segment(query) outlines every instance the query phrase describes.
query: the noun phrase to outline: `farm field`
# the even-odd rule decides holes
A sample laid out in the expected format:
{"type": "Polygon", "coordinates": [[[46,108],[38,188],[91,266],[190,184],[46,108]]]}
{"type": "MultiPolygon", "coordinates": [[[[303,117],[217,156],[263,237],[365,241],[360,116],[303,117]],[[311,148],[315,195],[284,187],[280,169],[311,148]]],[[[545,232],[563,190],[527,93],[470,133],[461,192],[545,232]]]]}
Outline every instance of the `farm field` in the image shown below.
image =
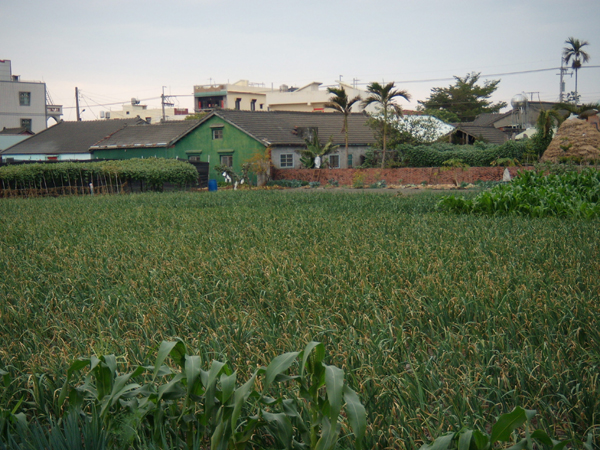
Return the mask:
{"type": "Polygon", "coordinates": [[[153,358],[161,341],[180,338],[204,360],[227,360],[242,375],[286,352],[301,350],[311,339],[325,343],[328,362],[344,369],[348,383],[358,392],[369,416],[364,448],[414,448],[442,433],[465,425],[481,427],[517,406],[539,410],[536,425],[557,436],[582,439],[592,427],[600,425],[600,221],[447,215],[434,211],[439,195],[426,193],[408,197],[362,193],[251,191],[222,191],[207,193],[174,192],[132,195],[1,200],[0,210],[0,366],[19,381],[5,397],[3,408],[12,408],[21,397],[17,387],[31,389],[31,373],[47,373],[60,380],[75,357],[116,354],[121,366],[143,364],[153,358]]]}

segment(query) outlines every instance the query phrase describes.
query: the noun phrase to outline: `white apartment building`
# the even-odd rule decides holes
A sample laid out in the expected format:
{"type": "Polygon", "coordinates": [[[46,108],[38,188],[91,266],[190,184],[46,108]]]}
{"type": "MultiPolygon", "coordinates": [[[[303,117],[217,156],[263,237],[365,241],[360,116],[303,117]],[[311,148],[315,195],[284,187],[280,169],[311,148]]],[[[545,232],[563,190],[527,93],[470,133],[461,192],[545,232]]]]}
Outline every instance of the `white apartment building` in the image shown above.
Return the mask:
{"type": "Polygon", "coordinates": [[[12,75],[11,60],[0,60],[0,129],[7,128],[24,128],[36,133],[47,128],[48,118],[52,117],[58,122],[62,113],[62,105],[47,105],[46,83],[35,81],[22,81],[19,75],[12,75]]]}
{"type": "MultiPolygon", "coordinates": [[[[267,93],[267,101],[268,109],[272,111],[291,111],[314,112],[334,112],[334,110],[324,107],[332,96],[320,82],[312,82],[300,88],[290,88],[284,84],[277,90],[273,90],[267,93]]],[[[349,100],[359,96],[364,99],[367,95],[366,91],[358,89],[350,85],[338,81],[338,87],[344,88],[349,100]]],[[[362,112],[363,110],[358,102],[352,108],[353,112],[362,112]]],[[[375,112],[375,105],[370,105],[367,109],[368,112],[375,112]]]]}

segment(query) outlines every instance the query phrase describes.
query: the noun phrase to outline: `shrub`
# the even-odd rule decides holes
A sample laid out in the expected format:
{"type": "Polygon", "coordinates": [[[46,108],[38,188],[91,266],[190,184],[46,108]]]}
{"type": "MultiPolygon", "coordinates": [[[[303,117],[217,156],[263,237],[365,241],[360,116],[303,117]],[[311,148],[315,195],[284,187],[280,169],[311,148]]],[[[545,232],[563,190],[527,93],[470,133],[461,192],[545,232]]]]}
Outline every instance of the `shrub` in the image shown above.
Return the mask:
{"type": "Polygon", "coordinates": [[[153,190],[161,190],[165,183],[171,183],[181,187],[188,185],[196,185],[198,178],[198,173],[194,166],[184,161],[169,159],[148,158],[143,159],[79,162],[70,162],[46,164],[42,163],[33,164],[11,165],[0,167],[0,181],[3,189],[33,189],[46,190],[59,187],[87,187],[88,183],[93,182],[95,186],[108,185],[120,187],[127,181],[140,181],[153,190]]]}
{"type": "Polygon", "coordinates": [[[404,155],[404,161],[407,166],[412,167],[441,167],[446,160],[459,160],[471,167],[482,167],[489,166],[494,161],[505,158],[516,159],[520,159],[527,148],[526,142],[508,141],[501,145],[480,144],[471,146],[463,145],[455,145],[447,143],[428,145],[415,146],[405,145],[400,146],[398,150],[404,155]]]}

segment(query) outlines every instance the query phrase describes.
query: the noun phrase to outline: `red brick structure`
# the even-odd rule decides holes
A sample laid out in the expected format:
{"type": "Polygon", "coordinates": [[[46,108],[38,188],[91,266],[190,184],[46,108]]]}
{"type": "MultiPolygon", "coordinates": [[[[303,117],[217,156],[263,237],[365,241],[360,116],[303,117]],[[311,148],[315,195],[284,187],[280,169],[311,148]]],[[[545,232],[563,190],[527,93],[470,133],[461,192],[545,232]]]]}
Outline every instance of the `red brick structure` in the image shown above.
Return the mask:
{"type": "MultiPolygon", "coordinates": [[[[466,169],[425,168],[367,169],[272,169],[271,176],[273,180],[287,180],[317,181],[324,185],[330,180],[335,180],[341,185],[353,185],[356,178],[362,178],[362,182],[366,185],[375,183],[384,179],[388,185],[397,185],[420,184],[424,182],[431,185],[440,184],[454,184],[457,178],[460,183],[464,182],[471,183],[479,180],[484,181],[501,181],[505,167],[471,167],[466,169]]],[[[509,171],[513,178],[519,170],[532,170],[532,167],[510,167],[509,171]]]]}

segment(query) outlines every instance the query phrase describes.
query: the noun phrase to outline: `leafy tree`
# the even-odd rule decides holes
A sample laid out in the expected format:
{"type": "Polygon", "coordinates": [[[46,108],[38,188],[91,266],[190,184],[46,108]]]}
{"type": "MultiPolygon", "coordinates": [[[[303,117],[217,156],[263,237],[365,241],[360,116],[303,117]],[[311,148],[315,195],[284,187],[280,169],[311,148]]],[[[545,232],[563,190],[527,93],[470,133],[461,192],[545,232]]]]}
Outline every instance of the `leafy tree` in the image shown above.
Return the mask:
{"type": "Polygon", "coordinates": [[[344,133],[345,143],[345,149],[340,166],[342,168],[347,168],[348,154],[348,117],[351,111],[353,105],[361,100],[360,96],[349,99],[344,88],[340,87],[341,88],[328,88],[328,93],[333,94],[333,96],[329,98],[329,102],[324,107],[334,109],[344,115],[342,131],[344,133]]]}
{"type": "Polygon", "coordinates": [[[383,121],[382,128],[382,144],[383,154],[381,167],[384,168],[385,164],[386,156],[387,133],[390,120],[394,115],[402,116],[402,112],[401,107],[394,102],[394,98],[401,97],[410,101],[410,95],[407,91],[394,89],[395,83],[391,82],[383,86],[376,82],[367,85],[367,91],[369,95],[361,102],[361,106],[365,108],[371,104],[375,104],[380,106],[383,121]]]}
{"type": "Polygon", "coordinates": [[[447,121],[451,112],[459,119],[458,122],[469,122],[474,120],[479,114],[486,113],[496,113],[508,105],[504,102],[493,103],[489,99],[493,93],[497,90],[500,80],[486,80],[482,86],[477,84],[481,74],[473,72],[463,77],[455,76],[456,84],[443,88],[433,88],[431,97],[424,101],[419,101],[426,113],[447,121]]]}
{"type": "MultiPolygon", "coordinates": [[[[387,150],[395,150],[400,144],[418,145],[430,143],[436,141],[443,133],[440,129],[440,124],[435,118],[416,115],[405,116],[401,117],[395,116],[388,123],[386,142],[387,150]]],[[[376,142],[372,145],[376,148],[382,148],[383,142],[383,130],[385,121],[382,112],[371,116],[366,123],[375,131],[375,136],[376,142]]]]}
{"type": "Polygon", "coordinates": [[[571,67],[575,70],[575,93],[574,98],[576,104],[578,97],[578,70],[582,65],[584,63],[588,62],[590,58],[589,54],[582,49],[590,44],[586,41],[581,41],[573,37],[569,37],[564,43],[568,45],[563,48],[563,58],[566,64],[572,61],[571,67]]]}

